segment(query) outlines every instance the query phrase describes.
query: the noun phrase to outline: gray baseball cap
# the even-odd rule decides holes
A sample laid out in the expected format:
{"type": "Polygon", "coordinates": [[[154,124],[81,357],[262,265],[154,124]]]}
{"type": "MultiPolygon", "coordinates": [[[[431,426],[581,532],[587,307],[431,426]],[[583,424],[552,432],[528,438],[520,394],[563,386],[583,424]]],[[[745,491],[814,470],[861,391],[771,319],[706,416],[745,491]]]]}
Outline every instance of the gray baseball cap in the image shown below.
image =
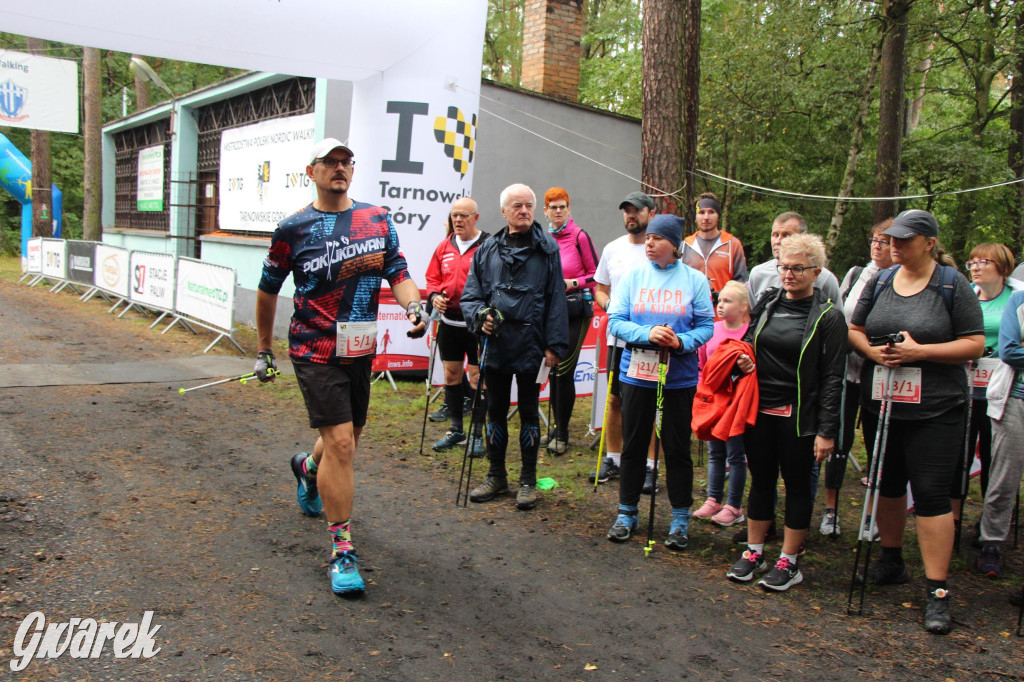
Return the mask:
{"type": "Polygon", "coordinates": [[[635,191],[627,195],[618,207],[621,211],[626,205],[631,205],[638,209],[646,208],[654,210],[655,206],[654,201],[646,193],[635,191]]]}
{"type": "Polygon", "coordinates": [[[937,237],[939,229],[935,217],[928,211],[916,209],[902,211],[893,221],[892,225],[881,233],[899,239],[907,239],[917,235],[922,235],[928,237],[937,237]]]}

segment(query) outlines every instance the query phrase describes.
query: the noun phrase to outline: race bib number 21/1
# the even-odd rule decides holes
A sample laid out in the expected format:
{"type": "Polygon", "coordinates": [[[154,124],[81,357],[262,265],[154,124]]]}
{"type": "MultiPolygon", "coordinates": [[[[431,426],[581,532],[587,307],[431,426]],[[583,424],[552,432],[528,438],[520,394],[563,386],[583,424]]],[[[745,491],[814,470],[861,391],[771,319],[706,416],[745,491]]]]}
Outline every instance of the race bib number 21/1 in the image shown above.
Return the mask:
{"type": "Polygon", "coordinates": [[[374,353],[376,346],[377,326],[375,322],[337,322],[337,344],[336,348],[337,356],[349,358],[365,356],[374,353]]]}

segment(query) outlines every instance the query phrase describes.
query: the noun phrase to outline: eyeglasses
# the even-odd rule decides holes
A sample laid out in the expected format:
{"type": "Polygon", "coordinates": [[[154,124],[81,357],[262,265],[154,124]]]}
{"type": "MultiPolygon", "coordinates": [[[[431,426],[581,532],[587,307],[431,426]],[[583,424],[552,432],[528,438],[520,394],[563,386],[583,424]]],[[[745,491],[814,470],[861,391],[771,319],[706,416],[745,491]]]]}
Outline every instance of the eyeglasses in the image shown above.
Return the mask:
{"type": "Polygon", "coordinates": [[[343,159],[339,159],[334,157],[325,157],[318,159],[324,166],[324,167],[330,170],[335,170],[339,165],[345,168],[353,168],[356,162],[353,158],[349,157],[343,159]]]}
{"type": "Polygon", "coordinates": [[[800,276],[806,271],[814,268],[816,266],[793,266],[777,265],[777,269],[780,275],[784,275],[787,272],[791,272],[796,275],[800,276]]]}
{"type": "Polygon", "coordinates": [[[890,240],[877,238],[873,238],[869,240],[869,244],[873,246],[887,247],[891,244],[890,240]]]}
{"type": "Polygon", "coordinates": [[[989,264],[994,262],[990,259],[981,258],[983,259],[976,259],[968,261],[965,264],[966,268],[970,270],[976,267],[980,269],[984,268],[989,264]]]}
{"type": "Polygon", "coordinates": [[[564,211],[568,210],[569,206],[567,205],[548,205],[546,208],[552,211],[564,211]]]}
{"type": "Polygon", "coordinates": [[[449,214],[453,220],[460,219],[467,219],[474,216],[479,215],[476,213],[453,213],[449,214]]]}

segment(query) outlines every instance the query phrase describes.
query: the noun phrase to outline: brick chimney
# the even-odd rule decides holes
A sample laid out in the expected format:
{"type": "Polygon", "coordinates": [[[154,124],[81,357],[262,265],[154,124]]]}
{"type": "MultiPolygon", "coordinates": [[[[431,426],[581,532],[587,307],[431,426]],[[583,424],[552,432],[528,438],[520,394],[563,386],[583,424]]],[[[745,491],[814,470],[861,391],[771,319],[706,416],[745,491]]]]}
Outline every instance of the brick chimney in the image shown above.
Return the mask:
{"type": "Polygon", "coordinates": [[[580,46],[583,30],[582,0],[525,0],[521,87],[564,100],[578,101],[580,46]]]}

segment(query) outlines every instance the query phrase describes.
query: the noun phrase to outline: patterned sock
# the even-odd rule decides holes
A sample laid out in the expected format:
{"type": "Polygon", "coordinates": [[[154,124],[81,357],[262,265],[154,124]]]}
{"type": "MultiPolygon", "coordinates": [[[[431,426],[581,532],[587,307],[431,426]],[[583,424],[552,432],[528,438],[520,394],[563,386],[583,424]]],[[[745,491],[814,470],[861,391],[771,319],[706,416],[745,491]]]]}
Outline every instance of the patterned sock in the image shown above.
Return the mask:
{"type": "Polygon", "coordinates": [[[350,524],[349,520],[333,524],[329,524],[329,531],[332,537],[333,551],[335,557],[344,552],[350,551],[354,549],[351,539],[350,524]]]}
{"type": "Polygon", "coordinates": [[[318,469],[318,465],[315,460],[314,456],[311,452],[303,462],[302,467],[304,473],[309,477],[315,477],[318,469]]]}

